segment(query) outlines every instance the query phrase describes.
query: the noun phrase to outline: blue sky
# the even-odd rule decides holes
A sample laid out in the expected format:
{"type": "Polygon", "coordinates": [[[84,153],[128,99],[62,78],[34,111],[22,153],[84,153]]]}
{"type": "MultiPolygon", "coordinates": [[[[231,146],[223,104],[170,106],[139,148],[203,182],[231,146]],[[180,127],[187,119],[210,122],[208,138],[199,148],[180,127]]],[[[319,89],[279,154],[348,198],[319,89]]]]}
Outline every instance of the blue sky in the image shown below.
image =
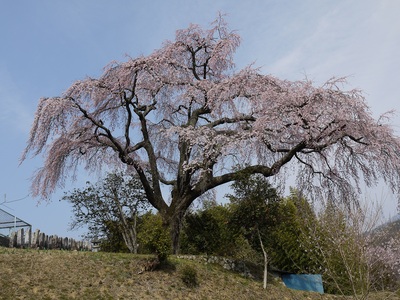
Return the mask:
{"type": "MultiPolygon", "coordinates": [[[[106,64],[112,60],[124,60],[126,55],[134,56],[150,54],[154,49],[160,48],[165,39],[174,39],[175,29],[186,28],[191,22],[206,26],[214,20],[219,11],[227,14],[226,19],[232,28],[242,36],[242,44],[236,54],[237,69],[252,63],[261,68],[263,73],[291,80],[309,78],[319,85],[333,76],[348,76],[349,88],[359,88],[363,90],[372,112],[376,116],[390,109],[400,109],[400,1],[394,0],[297,0],[258,0],[236,1],[228,0],[194,1],[184,0],[160,1],[46,0],[35,1],[22,0],[0,2],[0,132],[1,138],[0,207],[32,224],[34,229],[40,229],[48,234],[79,237],[80,231],[73,232],[67,231],[71,216],[69,204],[58,201],[65,192],[83,183],[71,183],[56,192],[48,204],[29,197],[30,177],[42,162],[41,158],[29,159],[19,166],[19,159],[26,143],[39,97],[59,96],[73,81],[86,77],[99,75],[106,64]]],[[[384,198],[386,215],[396,214],[396,201],[387,188],[381,186],[369,192],[369,198],[384,198]]],[[[396,115],[391,122],[400,135],[400,116],[396,115]]],[[[86,174],[81,174],[81,181],[86,178],[86,174]]]]}

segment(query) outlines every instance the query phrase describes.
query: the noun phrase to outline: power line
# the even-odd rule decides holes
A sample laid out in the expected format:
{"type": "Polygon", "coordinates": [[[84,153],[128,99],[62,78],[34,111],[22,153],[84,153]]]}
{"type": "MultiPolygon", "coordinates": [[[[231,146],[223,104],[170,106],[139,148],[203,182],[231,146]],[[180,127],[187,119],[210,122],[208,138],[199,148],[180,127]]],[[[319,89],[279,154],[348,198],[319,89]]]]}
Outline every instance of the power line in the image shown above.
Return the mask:
{"type": "Polygon", "coordinates": [[[7,200],[6,198],[6,194],[4,194],[4,200],[1,204],[0,202],[0,205],[4,205],[5,207],[5,203],[11,203],[20,201],[24,200],[30,196],[30,194],[28,194],[25,196],[21,198],[12,200],[7,200]]]}
{"type": "Polygon", "coordinates": [[[30,195],[31,194],[27,194],[26,196],[22,198],[9,201],[7,201],[7,203],[18,202],[16,201],[21,201],[29,197],[30,195]]]}

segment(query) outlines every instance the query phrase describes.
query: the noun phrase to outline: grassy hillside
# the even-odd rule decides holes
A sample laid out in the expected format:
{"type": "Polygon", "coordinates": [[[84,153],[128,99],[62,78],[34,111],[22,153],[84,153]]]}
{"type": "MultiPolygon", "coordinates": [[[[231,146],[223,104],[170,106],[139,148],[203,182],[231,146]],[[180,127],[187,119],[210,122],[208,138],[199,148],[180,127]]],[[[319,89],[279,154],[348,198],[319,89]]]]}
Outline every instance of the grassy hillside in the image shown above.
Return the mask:
{"type": "MultiPolygon", "coordinates": [[[[0,299],[278,299],[351,299],[349,298],[299,291],[290,290],[277,283],[268,285],[267,291],[262,289],[262,282],[244,278],[237,274],[226,271],[218,265],[211,265],[172,257],[170,265],[154,271],[148,271],[138,274],[148,257],[125,254],[98,253],[36,250],[28,249],[9,249],[0,247],[0,299]],[[198,286],[191,288],[186,286],[182,280],[182,270],[187,266],[191,266],[197,270],[198,286]]],[[[381,294],[371,299],[384,299],[387,295],[381,294]]],[[[389,299],[398,299],[393,295],[389,295],[389,299]]]]}

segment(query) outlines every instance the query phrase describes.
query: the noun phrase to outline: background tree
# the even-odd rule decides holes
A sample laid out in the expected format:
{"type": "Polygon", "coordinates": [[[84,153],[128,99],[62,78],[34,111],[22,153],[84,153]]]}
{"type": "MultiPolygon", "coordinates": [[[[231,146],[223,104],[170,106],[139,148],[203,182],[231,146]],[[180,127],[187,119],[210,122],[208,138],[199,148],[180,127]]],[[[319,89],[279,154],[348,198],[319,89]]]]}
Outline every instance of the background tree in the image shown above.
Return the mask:
{"type": "Polygon", "coordinates": [[[400,286],[400,219],[396,218],[385,223],[374,229],[368,236],[368,243],[367,256],[372,275],[371,280],[373,287],[379,290],[398,290],[400,286]]]}
{"type": "Polygon", "coordinates": [[[235,195],[227,195],[231,202],[233,209],[230,224],[232,226],[249,241],[253,249],[261,250],[264,258],[264,279],[263,286],[266,290],[269,259],[270,252],[273,247],[274,240],[272,237],[272,233],[278,222],[277,217],[277,210],[279,206],[280,197],[278,195],[276,190],[269,183],[265,177],[258,175],[244,174],[234,182],[232,186],[235,195]]]}
{"type": "Polygon", "coordinates": [[[366,299],[372,290],[382,290],[395,285],[396,277],[399,273],[397,265],[399,260],[398,243],[389,243],[382,245],[374,234],[379,223],[380,211],[375,208],[356,205],[351,206],[334,204],[330,200],[313,223],[308,223],[308,229],[306,233],[301,235],[303,248],[309,251],[309,256],[314,265],[321,266],[313,272],[321,272],[324,280],[324,288],[327,292],[351,295],[356,299],[366,299]]]}
{"type": "Polygon", "coordinates": [[[182,252],[190,254],[201,254],[225,256],[233,256],[237,248],[234,233],[229,226],[229,222],[231,214],[229,206],[225,205],[211,205],[201,210],[187,213],[184,220],[182,243],[182,252]]]}
{"type": "Polygon", "coordinates": [[[369,286],[370,290],[381,290],[398,291],[400,284],[400,242],[398,237],[390,236],[388,228],[386,228],[379,233],[379,235],[383,234],[390,237],[386,242],[378,241],[381,239],[376,240],[376,236],[372,236],[370,241],[368,242],[365,255],[367,260],[369,286]]]}
{"type": "Polygon", "coordinates": [[[342,90],[343,79],[332,79],[320,87],[314,87],[310,81],[289,81],[262,74],[251,66],[235,71],[233,58],[241,38],[230,30],[222,17],[218,17],[207,31],[193,24],[186,29],[177,31],[175,41],[166,41],[162,47],[149,55],[109,64],[99,78],[88,78],[74,82],[60,97],[42,98],[38,105],[27,146],[22,156],[22,162],[29,153],[45,155],[44,166],[36,172],[32,184],[32,195],[46,197],[81,163],[91,172],[105,166],[126,167],[126,174],[138,174],[149,202],[159,211],[165,226],[169,225],[174,252],[178,251],[181,222],[184,214],[194,200],[207,191],[234,180],[242,173],[261,174],[266,177],[275,176],[277,180],[285,181],[287,177],[282,169],[291,161],[296,162],[297,186],[315,198],[327,195],[332,199],[353,200],[362,179],[369,187],[381,179],[385,180],[395,192],[400,188],[400,142],[384,118],[375,121],[359,90],[342,90]],[[162,185],[170,188],[170,193],[163,194],[162,185]]]}
{"type": "Polygon", "coordinates": [[[275,188],[274,189],[264,176],[244,174],[231,185],[234,193],[226,196],[231,201],[231,210],[230,227],[238,233],[236,234],[242,234],[249,242],[254,249],[261,250],[259,241],[260,235],[265,244],[267,249],[271,249],[273,242],[272,232],[279,221],[278,211],[279,203],[281,199],[275,188]]]}
{"type": "Polygon", "coordinates": [[[284,198],[279,202],[279,206],[277,214],[279,220],[271,233],[273,244],[270,251],[271,263],[277,269],[291,273],[320,273],[320,267],[319,260],[315,258],[315,254],[310,254],[313,250],[312,245],[308,245],[305,249],[303,241],[309,236],[309,232],[317,222],[315,213],[313,208],[309,202],[298,190],[291,188],[290,195],[284,198]]]}
{"type": "MultiPolygon", "coordinates": [[[[121,232],[121,227],[118,221],[106,221],[102,231],[99,236],[98,234],[94,237],[97,238],[100,236],[100,250],[106,252],[131,252],[127,246],[125,242],[124,238],[121,232]]],[[[90,232],[87,236],[93,236],[95,232],[90,232]]],[[[140,216],[138,220],[140,222],[140,216]]],[[[134,252],[138,250],[134,250],[134,252]]]]}
{"type": "MultiPolygon", "coordinates": [[[[118,240],[118,235],[122,235],[124,243],[130,252],[137,253],[137,230],[136,226],[138,213],[146,209],[149,205],[142,184],[138,178],[134,176],[127,176],[121,173],[110,173],[103,179],[99,181],[94,185],[87,181],[87,187],[83,189],[76,189],[68,195],[65,195],[62,199],[71,202],[75,218],[71,226],[74,228],[86,225],[88,226],[90,233],[93,237],[105,237],[114,241],[118,240]]],[[[115,244],[112,249],[115,250],[115,244]]]]}

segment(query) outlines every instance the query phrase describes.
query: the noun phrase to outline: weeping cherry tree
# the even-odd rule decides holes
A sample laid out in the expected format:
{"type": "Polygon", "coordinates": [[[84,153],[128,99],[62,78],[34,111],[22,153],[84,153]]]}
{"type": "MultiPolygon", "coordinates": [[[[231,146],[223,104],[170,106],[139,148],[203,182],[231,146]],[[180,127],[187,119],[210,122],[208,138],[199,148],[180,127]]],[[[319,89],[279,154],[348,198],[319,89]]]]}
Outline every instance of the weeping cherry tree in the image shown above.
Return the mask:
{"type": "Polygon", "coordinates": [[[161,48],[148,55],[110,63],[99,78],[87,78],[74,82],[61,96],[40,99],[26,148],[22,156],[22,162],[30,155],[44,154],[44,165],[33,175],[32,191],[35,196],[46,198],[58,187],[62,187],[80,165],[89,172],[95,172],[106,166],[114,166],[139,177],[149,202],[161,214],[165,226],[169,226],[174,252],[178,252],[181,221],[186,210],[197,198],[221,185],[232,181],[242,174],[261,174],[283,183],[289,172],[297,174],[296,186],[315,200],[322,196],[350,201],[360,192],[360,186],[364,181],[367,186],[374,186],[381,177],[396,193],[400,186],[400,142],[390,126],[386,115],[375,120],[360,90],[344,90],[345,79],[331,79],[321,86],[315,86],[311,81],[289,81],[263,74],[251,65],[237,71],[233,61],[234,54],[240,43],[240,36],[230,30],[222,17],[218,17],[207,30],[192,24],[187,29],[177,30],[175,41],[166,41],[161,48]]]}

